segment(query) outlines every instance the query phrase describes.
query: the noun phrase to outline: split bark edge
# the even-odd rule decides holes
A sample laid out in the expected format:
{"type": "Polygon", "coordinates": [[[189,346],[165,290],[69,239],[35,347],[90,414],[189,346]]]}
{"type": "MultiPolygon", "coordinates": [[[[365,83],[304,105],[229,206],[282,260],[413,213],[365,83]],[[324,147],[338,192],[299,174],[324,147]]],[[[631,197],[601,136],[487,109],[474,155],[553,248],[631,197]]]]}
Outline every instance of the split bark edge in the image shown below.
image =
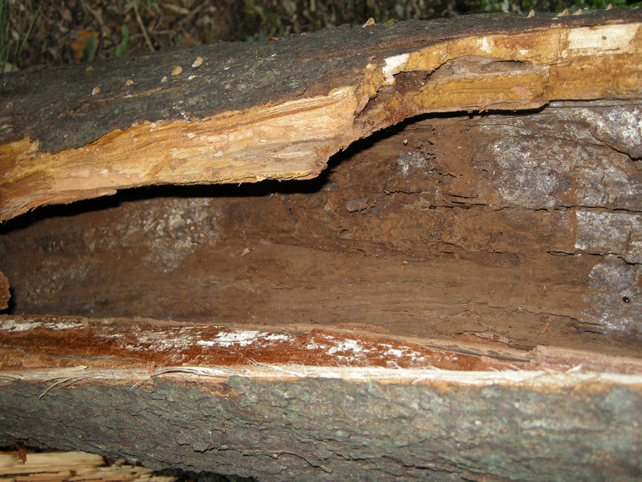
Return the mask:
{"type": "MultiPolygon", "coordinates": [[[[84,146],[52,152],[40,151],[39,141],[28,136],[0,145],[0,221],[5,221],[41,205],[70,202],[110,194],[119,189],[156,184],[200,184],[256,182],[268,179],[286,180],[315,178],[324,168],[330,156],[358,139],[413,116],[423,113],[535,109],[555,100],[627,99],[640,97],[642,90],[642,13],[623,9],[619,15],[603,12],[586,17],[586,24],[567,17],[548,19],[531,28],[526,18],[516,18],[522,29],[510,31],[485,27],[439,40],[426,38],[424,46],[381,48],[374,38],[367,52],[351,53],[353,62],[313,85],[307,85],[306,92],[323,92],[309,97],[277,99],[257,105],[193,119],[183,111],[183,118],[137,122],[124,129],[116,129],[84,146]]],[[[121,99],[123,107],[135,93],[100,92],[88,95],[87,115],[76,105],[74,115],[90,119],[100,96],[121,99]]],[[[413,36],[405,31],[410,44],[417,43],[413,36]]],[[[206,81],[217,82],[216,72],[206,81]]],[[[502,20],[502,15],[483,19],[502,20]]],[[[431,23],[418,23],[427,30],[431,23]]],[[[454,30],[460,20],[451,20],[454,30]]],[[[3,110],[13,109],[12,101],[3,110]]],[[[295,54],[287,62],[297,62],[295,54]]]]}

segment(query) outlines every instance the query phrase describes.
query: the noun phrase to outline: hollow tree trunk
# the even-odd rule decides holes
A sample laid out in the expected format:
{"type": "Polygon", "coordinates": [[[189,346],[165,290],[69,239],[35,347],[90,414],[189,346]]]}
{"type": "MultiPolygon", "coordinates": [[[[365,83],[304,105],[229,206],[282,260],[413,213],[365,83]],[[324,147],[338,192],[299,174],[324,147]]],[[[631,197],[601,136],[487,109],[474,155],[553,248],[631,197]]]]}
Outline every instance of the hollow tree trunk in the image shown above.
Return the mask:
{"type": "MultiPolygon", "coordinates": [[[[642,470],[642,369],[640,341],[642,326],[642,97],[640,10],[619,10],[564,17],[495,15],[339,29],[255,45],[216,45],[57,71],[59,82],[45,82],[52,72],[26,72],[3,77],[3,117],[0,198],[0,268],[11,284],[10,310],[0,318],[0,446],[18,442],[136,459],[153,468],[174,467],[256,477],[260,480],[636,480],[642,470]],[[305,182],[131,190],[106,198],[26,212],[34,207],[91,198],[123,188],[155,184],[233,183],[270,179],[310,179],[305,182]]],[[[9,293],[0,275],[0,310],[9,293]]]]}

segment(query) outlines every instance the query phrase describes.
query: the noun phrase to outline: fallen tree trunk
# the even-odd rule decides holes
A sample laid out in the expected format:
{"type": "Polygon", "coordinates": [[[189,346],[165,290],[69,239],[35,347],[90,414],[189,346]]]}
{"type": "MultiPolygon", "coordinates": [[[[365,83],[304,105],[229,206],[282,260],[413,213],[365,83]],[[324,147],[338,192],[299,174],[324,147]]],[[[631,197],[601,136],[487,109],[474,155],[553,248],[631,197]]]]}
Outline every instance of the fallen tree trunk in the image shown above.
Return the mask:
{"type": "MultiPolygon", "coordinates": [[[[635,480],[641,471],[642,431],[639,407],[642,393],[639,334],[642,332],[642,108],[640,99],[639,11],[592,13],[572,17],[519,18],[505,15],[329,31],[250,47],[247,58],[231,53],[241,46],[155,55],[85,70],[61,69],[83,86],[84,76],[99,73],[114,84],[102,84],[92,97],[69,91],[67,99],[55,100],[41,118],[69,120],[46,132],[26,107],[38,92],[22,93],[17,85],[39,72],[10,77],[3,88],[16,89],[0,166],[8,166],[0,186],[3,220],[42,204],[70,201],[151,183],[229,182],[310,177],[319,174],[331,153],[372,134],[332,159],[330,169],[308,183],[264,183],[237,188],[162,188],[119,193],[116,197],[44,209],[6,221],[0,232],[0,269],[12,283],[10,313],[0,317],[0,445],[20,442],[140,460],[152,468],[171,467],[257,477],[259,480],[635,480]],[[256,63],[243,87],[230,76],[214,101],[205,94],[226,72],[256,63]],[[134,71],[149,81],[138,98],[103,85],[124,85],[134,71]],[[153,84],[184,52],[204,60],[153,84]],[[420,112],[442,112],[372,133],[420,112]],[[297,86],[276,82],[275,61],[297,86]],[[267,93],[255,89],[266,85],[279,85],[267,93]],[[473,113],[485,109],[519,110],[473,113]]],[[[0,310],[9,288],[0,285],[0,310]]]]}
{"type": "Polygon", "coordinates": [[[341,28],[251,46],[236,44],[197,47],[145,57],[43,71],[27,71],[4,76],[0,93],[3,130],[0,135],[0,222],[44,204],[63,203],[114,193],[116,189],[155,184],[236,183],[274,179],[308,179],[322,172],[330,156],[358,139],[414,115],[430,112],[517,110],[538,108],[553,100],[583,100],[638,97],[641,88],[642,50],[640,10],[618,10],[563,17],[539,14],[532,17],[504,15],[463,17],[451,22],[410,22],[360,28],[341,28]]]}

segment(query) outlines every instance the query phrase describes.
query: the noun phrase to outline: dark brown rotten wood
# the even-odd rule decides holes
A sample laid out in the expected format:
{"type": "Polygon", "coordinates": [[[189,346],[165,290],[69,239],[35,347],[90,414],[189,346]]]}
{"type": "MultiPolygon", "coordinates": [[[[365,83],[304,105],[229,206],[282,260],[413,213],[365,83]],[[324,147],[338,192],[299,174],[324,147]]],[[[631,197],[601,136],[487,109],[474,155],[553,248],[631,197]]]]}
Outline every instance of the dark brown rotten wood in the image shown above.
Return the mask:
{"type": "Polygon", "coordinates": [[[155,184],[235,183],[273,179],[307,179],[319,175],[331,155],[360,138],[409,117],[426,112],[517,110],[536,108],[554,100],[638,97],[642,82],[642,36],[640,32],[642,11],[625,9],[562,17],[540,14],[530,17],[515,15],[485,15],[430,22],[407,22],[399,24],[336,29],[259,44],[219,44],[85,66],[79,65],[44,71],[27,71],[3,76],[0,95],[0,222],[44,204],[63,203],[114,193],[116,189],[155,184]]]}
{"type": "Polygon", "coordinates": [[[642,253],[639,241],[642,237],[642,171],[633,157],[641,142],[642,105],[638,101],[559,102],[537,112],[425,117],[371,137],[334,160],[331,170],[313,182],[273,183],[213,189],[147,190],[121,194],[108,203],[89,203],[71,208],[43,210],[40,215],[8,223],[0,240],[0,269],[11,281],[14,313],[150,318],[219,324],[224,323],[277,326],[315,323],[321,328],[346,323],[377,325],[397,335],[470,340],[488,339],[499,345],[525,350],[543,344],[614,354],[640,355],[639,334],[642,330],[642,253]]]}

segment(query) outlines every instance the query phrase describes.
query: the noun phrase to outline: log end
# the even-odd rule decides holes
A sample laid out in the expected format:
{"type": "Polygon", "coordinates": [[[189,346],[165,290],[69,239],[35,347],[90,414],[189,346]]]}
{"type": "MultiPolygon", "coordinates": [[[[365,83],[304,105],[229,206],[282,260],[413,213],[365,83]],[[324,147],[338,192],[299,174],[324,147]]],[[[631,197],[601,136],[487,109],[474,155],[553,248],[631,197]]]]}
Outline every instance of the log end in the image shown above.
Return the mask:
{"type": "Polygon", "coordinates": [[[0,311],[4,310],[8,308],[8,302],[11,296],[9,289],[9,284],[7,278],[0,271],[0,311]]]}

